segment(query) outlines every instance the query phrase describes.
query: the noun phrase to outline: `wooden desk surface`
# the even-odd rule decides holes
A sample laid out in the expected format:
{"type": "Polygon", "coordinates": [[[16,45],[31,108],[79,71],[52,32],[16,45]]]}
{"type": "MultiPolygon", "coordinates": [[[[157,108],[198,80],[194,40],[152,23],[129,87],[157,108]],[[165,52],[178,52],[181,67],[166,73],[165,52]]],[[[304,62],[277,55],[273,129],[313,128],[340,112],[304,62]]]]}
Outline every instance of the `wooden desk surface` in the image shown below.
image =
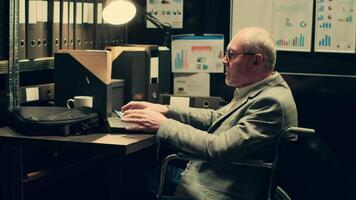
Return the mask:
{"type": "Polygon", "coordinates": [[[55,143],[58,144],[66,143],[66,145],[72,144],[77,146],[82,144],[84,148],[87,147],[98,147],[110,149],[118,149],[123,150],[123,154],[126,155],[137,151],[144,148],[151,146],[155,144],[155,135],[147,134],[109,134],[105,133],[97,134],[93,134],[77,136],[27,136],[21,135],[16,132],[9,127],[0,127],[0,140],[12,142],[20,144],[31,144],[40,145],[44,143],[50,145],[55,143]]]}

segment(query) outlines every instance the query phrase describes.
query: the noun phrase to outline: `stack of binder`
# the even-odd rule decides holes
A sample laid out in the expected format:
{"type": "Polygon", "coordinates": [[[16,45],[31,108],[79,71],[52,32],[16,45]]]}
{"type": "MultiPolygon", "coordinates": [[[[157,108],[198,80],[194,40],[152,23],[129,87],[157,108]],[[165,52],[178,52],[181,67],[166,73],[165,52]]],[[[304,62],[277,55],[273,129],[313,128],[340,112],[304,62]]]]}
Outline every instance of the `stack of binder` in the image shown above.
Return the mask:
{"type": "MultiPolygon", "coordinates": [[[[102,12],[104,6],[107,2],[107,0],[18,0],[19,2],[19,59],[33,59],[52,56],[61,49],[77,49],[81,50],[90,49],[104,49],[105,46],[118,44],[123,42],[125,37],[125,28],[122,26],[113,26],[103,21],[102,12]]],[[[8,20],[2,17],[0,25],[5,26],[8,20]]],[[[7,51],[3,53],[1,47],[0,58],[6,57],[7,51]]],[[[5,4],[2,0],[1,6],[5,8],[5,4]]],[[[1,34],[6,34],[3,28],[1,34]]]]}

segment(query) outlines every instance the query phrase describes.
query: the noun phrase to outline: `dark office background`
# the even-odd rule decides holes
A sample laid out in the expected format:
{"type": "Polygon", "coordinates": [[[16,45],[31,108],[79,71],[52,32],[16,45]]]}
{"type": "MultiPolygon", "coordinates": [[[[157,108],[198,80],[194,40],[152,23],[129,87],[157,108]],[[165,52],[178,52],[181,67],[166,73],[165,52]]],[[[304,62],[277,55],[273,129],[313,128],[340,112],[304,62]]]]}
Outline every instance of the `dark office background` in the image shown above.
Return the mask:
{"type": "MultiPolygon", "coordinates": [[[[356,58],[355,54],[303,52],[297,52],[279,51],[276,70],[282,73],[292,89],[295,97],[298,108],[300,126],[314,128],[321,141],[311,141],[308,150],[295,149],[291,151],[289,162],[282,171],[281,177],[281,183],[291,195],[297,199],[356,199],[353,191],[356,186],[354,179],[356,179],[356,147],[355,143],[356,139],[355,117],[356,109],[356,58]],[[298,152],[303,152],[306,156],[298,156],[298,152]]],[[[184,0],[184,29],[172,29],[172,34],[191,33],[199,34],[208,33],[219,33],[225,35],[225,46],[227,45],[230,37],[229,33],[230,27],[230,0],[184,0]]],[[[162,44],[164,35],[161,30],[145,28],[146,22],[142,16],[137,15],[127,26],[118,27],[122,29],[127,28],[127,43],[146,44],[162,44]]],[[[41,70],[21,73],[21,85],[41,84],[53,82],[53,70],[41,70]]],[[[233,89],[224,85],[224,74],[211,74],[211,96],[219,96],[227,101],[231,99],[233,89]]],[[[0,25],[0,34],[6,36],[5,27],[8,23],[1,16],[0,25]]],[[[0,1],[1,11],[0,15],[5,16],[7,15],[3,8],[6,1],[0,1]]],[[[0,74],[1,91],[4,90],[4,74],[0,74]]],[[[146,0],[135,1],[144,7],[146,0]]],[[[6,42],[1,40],[1,49],[6,48],[6,42]]],[[[0,54],[2,59],[7,55],[0,54]]],[[[348,37],[355,37],[353,34],[348,37]]]]}

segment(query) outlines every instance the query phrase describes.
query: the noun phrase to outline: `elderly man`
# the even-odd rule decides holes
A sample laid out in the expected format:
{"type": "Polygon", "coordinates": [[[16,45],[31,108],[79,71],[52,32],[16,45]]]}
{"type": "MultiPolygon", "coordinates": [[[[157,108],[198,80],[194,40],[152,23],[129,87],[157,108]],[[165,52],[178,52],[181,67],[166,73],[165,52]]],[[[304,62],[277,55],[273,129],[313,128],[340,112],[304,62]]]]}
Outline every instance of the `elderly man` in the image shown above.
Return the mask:
{"type": "Polygon", "coordinates": [[[277,137],[282,131],[291,126],[297,126],[297,112],[295,103],[290,89],[279,73],[274,71],[276,59],[276,50],[273,42],[268,32],[260,28],[253,27],[240,30],[233,38],[229,44],[222,62],[226,65],[225,81],[227,85],[236,88],[232,102],[218,110],[191,108],[185,108],[142,102],[131,102],[122,107],[124,114],[123,121],[139,124],[131,129],[152,132],[156,132],[156,137],[159,143],[166,145],[191,154],[198,155],[208,160],[209,162],[191,161],[183,173],[181,180],[176,190],[176,196],[187,197],[195,199],[263,199],[264,195],[263,190],[266,186],[262,179],[267,177],[265,171],[228,165],[223,161],[231,161],[239,159],[267,160],[272,159],[273,147],[277,137]]]}

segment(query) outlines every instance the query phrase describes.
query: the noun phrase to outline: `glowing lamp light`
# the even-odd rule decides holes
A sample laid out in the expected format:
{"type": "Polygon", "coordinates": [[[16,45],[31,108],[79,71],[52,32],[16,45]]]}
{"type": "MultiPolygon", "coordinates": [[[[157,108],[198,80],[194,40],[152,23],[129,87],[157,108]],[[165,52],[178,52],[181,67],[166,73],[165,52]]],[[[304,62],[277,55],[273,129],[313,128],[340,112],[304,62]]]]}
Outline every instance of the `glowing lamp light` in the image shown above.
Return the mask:
{"type": "Polygon", "coordinates": [[[103,16],[104,21],[110,24],[117,25],[125,24],[126,23],[132,20],[136,14],[136,9],[135,5],[131,2],[123,0],[119,0],[117,1],[113,1],[106,6],[103,10],[102,16],[103,16]]]}

